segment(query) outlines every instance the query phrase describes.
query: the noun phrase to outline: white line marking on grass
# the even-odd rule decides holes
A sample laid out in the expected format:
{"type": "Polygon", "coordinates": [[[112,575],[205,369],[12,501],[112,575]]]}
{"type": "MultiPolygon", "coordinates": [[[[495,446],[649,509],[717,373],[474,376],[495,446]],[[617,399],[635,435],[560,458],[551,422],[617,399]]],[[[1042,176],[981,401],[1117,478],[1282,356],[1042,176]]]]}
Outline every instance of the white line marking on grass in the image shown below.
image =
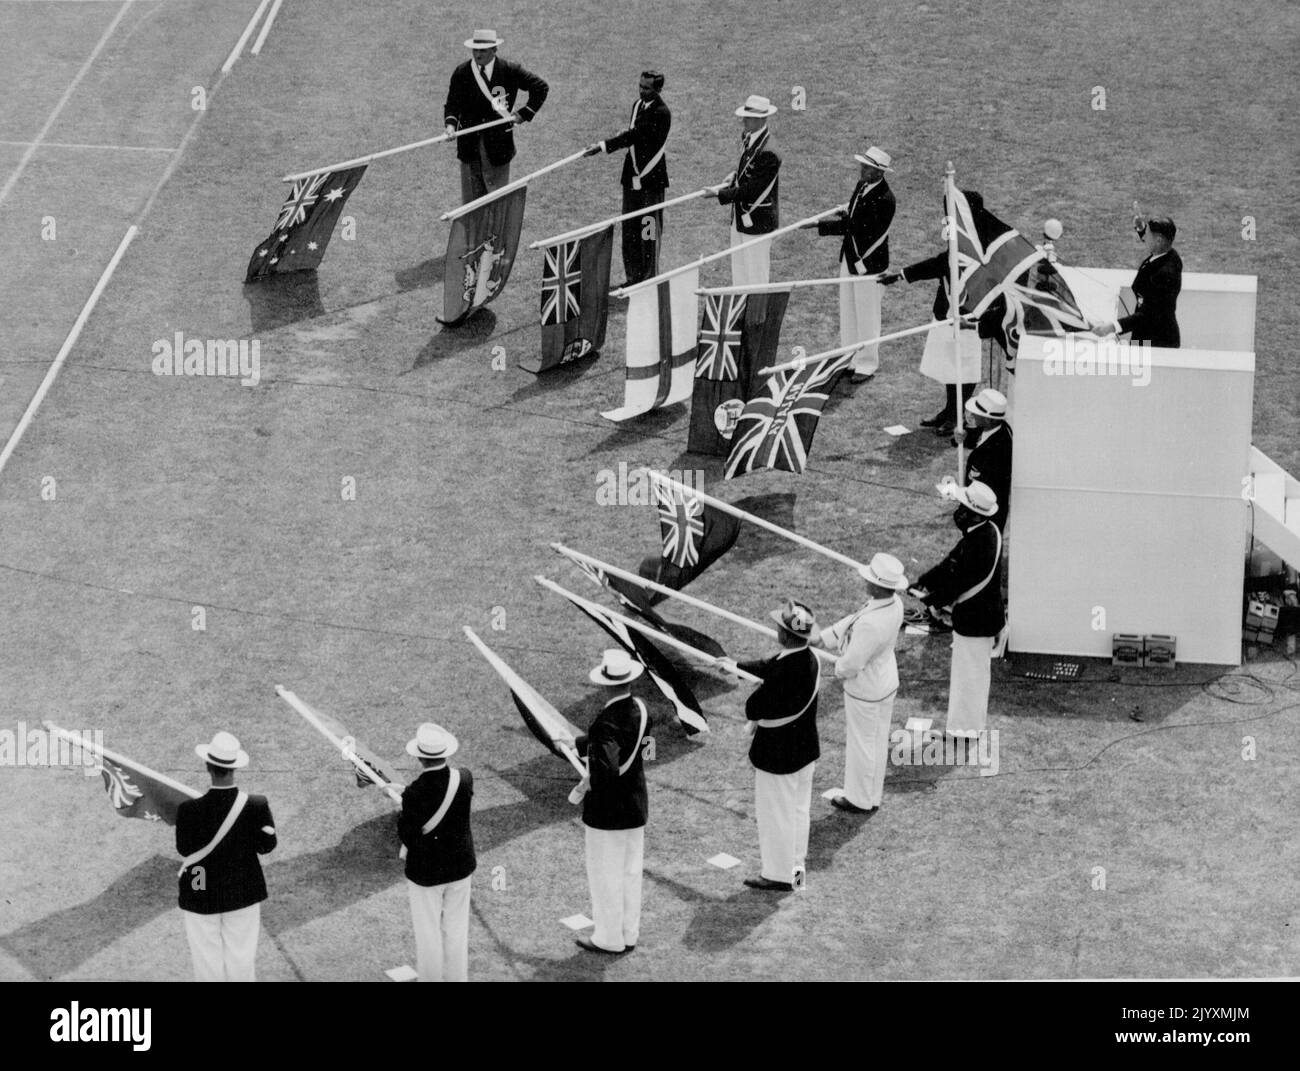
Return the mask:
{"type": "Polygon", "coordinates": [[[112,275],[138,230],[133,224],[128,229],[114,254],[83,307],[65,341],[0,454],[0,469],[1,473],[54,381],[112,275]]]}
{"type": "Polygon", "coordinates": [[[20,159],[16,168],[0,190],[0,205],[7,198],[35,152],[58,118],[71,96],[86,74],[135,0],[126,0],[103,33],[94,48],[64,92],[32,143],[28,147],[20,159]]]}
{"type": "Polygon", "coordinates": [[[257,22],[271,0],[262,0],[221,69],[222,74],[228,73],[240,55],[257,22]]]}
{"type": "Polygon", "coordinates": [[[166,153],[174,153],[177,149],[168,147],[67,143],[0,140],[0,146],[21,147],[39,147],[49,149],[57,149],[109,151],[136,151],[166,153]]]}
{"type": "Polygon", "coordinates": [[[258,55],[276,17],[281,6],[282,0],[274,0],[273,4],[260,33],[251,50],[251,55],[258,55]]]}

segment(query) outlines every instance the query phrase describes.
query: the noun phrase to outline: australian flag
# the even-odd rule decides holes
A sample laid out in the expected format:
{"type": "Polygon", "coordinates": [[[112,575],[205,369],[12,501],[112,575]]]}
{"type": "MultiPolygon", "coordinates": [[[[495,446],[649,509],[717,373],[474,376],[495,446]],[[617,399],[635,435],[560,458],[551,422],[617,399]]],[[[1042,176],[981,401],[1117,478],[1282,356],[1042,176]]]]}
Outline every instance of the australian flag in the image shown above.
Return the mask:
{"type": "Polygon", "coordinates": [[[740,417],[723,476],[728,479],[761,469],[777,469],[801,474],[805,468],[818,420],[838,376],[851,363],[852,353],[821,360],[792,371],[782,371],[769,376],[765,392],[750,399],[740,417]]]}
{"type": "Polygon", "coordinates": [[[272,274],[316,269],[322,260],[338,219],[349,196],[359,183],[366,169],[365,165],[353,168],[310,176],[295,181],[270,235],[256,247],[249,262],[245,282],[252,282],[272,274]]]}
{"type": "Polygon", "coordinates": [[[543,248],[543,271],[540,307],[541,331],[541,354],[539,358],[525,358],[518,363],[525,370],[537,373],[598,352],[604,344],[608,317],[608,296],[613,236],[613,225],[594,234],[543,248]]]}
{"type": "Polygon", "coordinates": [[[642,575],[674,590],[681,590],[730,549],[739,535],[740,523],[738,519],[682,491],[655,481],[654,486],[659,516],[662,552],[658,559],[648,557],[639,570],[642,575]]]}

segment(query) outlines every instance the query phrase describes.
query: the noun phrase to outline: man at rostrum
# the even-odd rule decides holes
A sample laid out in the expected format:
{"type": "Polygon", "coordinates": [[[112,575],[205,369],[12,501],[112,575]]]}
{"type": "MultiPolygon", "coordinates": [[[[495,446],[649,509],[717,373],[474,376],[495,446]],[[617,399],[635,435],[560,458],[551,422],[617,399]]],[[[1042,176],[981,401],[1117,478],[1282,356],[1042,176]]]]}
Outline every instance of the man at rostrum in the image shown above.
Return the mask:
{"type": "MultiPolygon", "coordinates": [[[[638,87],[638,98],[633,107],[628,128],[615,136],[588,147],[588,155],[627,149],[621,173],[623,215],[664,201],[669,182],[666,158],[666,142],[671,125],[671,113],[660,94],[664,84],[664,75],[654,69],[641,72],[638,87]]],[[[659,211],[625,220],[622,225],[622,254],[626,280],[621,287],[654,277],[658,272],[660,240],[663,223],[663,212],[659,211]]]]}
{"type": "Polygon", "coordinates": [[[470,770],[449,768],[447,760],[459,749],[456,737],[435,723],[423,723],[406,746],[406,752],[419,760],[423,773],[403,791],[398,830],[405,852],[405,873],[417,949],[417,973],[421,982],[462,982],[468,979],[468,934],[472,874],[477,867],[470,822],[473,781],[470,770]]]}
{"type": "Polygon", "coordinates": [[[204,760],[213,785],[204,796],[179,804],[176,819],[176,848],[184,859],[179,878],[179,900],[197,981],[251,982],[255,980],[255,957],[260,928],[260,903],[267,898],[267,889],[258,856],[273,851],[278,841],[267,797],[249,794],[235,787],[234,771],[248,765],[249,757],[233,734],[218,731],[209,744],[197,744],[194,752],[204,760]]]}
{"type": "Polygon", "coordinates": [[[510,162],[515,154],[512,128],[514,123],[530,121],[541,108],[548,94],[548,83],[521,65],[498,57],[496,49],[505,42],[492,29],[480,29],[464,44],[472,50],[473,57],[457,66],[451,75],[444,111],[447,134],[505,117],[512,117],[513,122],[454,139],[461,168],[462,202],[468,203],[508,184],[510,180],[510,162]],[[527,93],[527,103],[516,110],[516,96],[521,89],[527,93]]]}

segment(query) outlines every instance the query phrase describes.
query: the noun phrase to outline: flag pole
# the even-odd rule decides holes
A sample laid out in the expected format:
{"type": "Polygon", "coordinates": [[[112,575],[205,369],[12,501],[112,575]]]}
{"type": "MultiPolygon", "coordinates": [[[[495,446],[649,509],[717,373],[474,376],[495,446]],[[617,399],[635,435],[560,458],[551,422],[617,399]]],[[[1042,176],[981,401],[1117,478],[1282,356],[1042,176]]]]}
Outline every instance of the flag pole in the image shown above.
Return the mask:
{"type": "Polygon", "coordinates": [[[200,798],[202,793],[140,763],[84,738],[81,734],[63,729],[47,719],[41,723],[51,732],[56,734],[74,745],[117,763],[136,769],[153,779],[194,799],[200,798]]]}
{"type": "MultiPolygon", "coordinates": [[[[462,626],[463,631],[473,644],[512,691],[516,688],[507,675],[507,672],[531,691],[535,691],[501,660],[476,634],[469,626],[462,626]]],[[[583,779],[587,778],[589,771],[572,747],[560,741],[552,741],[583,779]]],[[[542,698],[539,693],[537,698],[542,698]]]]}
{"type": "Polygon", "coordinates": [[[952,329],[954,360],[956,372],[955,390],[956,394],[955,435],[957,451],[958,486],[965,486],[965,428],[960,337],[960,296],[958,288],[958,248],[955,188],[955,171],[952,161],[948,161],[945,176],[945,192],[948,251],[949,315],[952,329]]]}
{"type": "Polygon", "coordinates": [[[610,297],[626,297],[639,290],[657,284],[677,275],[731,255],[739,251],[801,228],[807,224],[817,222],[826,217],[847,210],[847,204],[838,205],[805,219],[737,244],[689,263],[670,270],[652,278],[610,292],[610,297]]]}
{"type": "Polygon", "coordinates": [[[774,524],[696,489],[687,486],[651,469],[643,467],[628,473],[630,477],[644,473],[652,479],[693,496],[727,513],[815,551],[852,568],[859,570],[865,567],[862,563],[789,530],[774,524]]]}
{"type": "Polygon", "coordinates": [[[728,286],[698,288],[695,292],[701,295],[717,295],[778,292],[824,285],[841,285],[847,282],[854,282],[879,279],[881,273],[868,275],[827,278],[728,286]]]}
{"type": "MultiPolygon", "coordinates": [[[[588,563],[601,571],[625,580],[746,627],[775,640],[778,635],[776,630],[748,618],[627,571],[572,549],[560,543],[550,543],[551,548],[565,556],[588,563]]],[[[834,657],[824,650],[813,648],[815,655],[834,662],[834,657]]]]}
{"type": "MultiPolygon", "coordinates": [[[[864,346],[927,332],[934,326],[934,322],[858,342],[780,364],[758,369],[758,374],[771,375],[779,372],[798,369],[806,366],[813,362],[849,353],[864,346]]],[[[836,282],[842,282],[837,278],[836,282]]]]}
{"type": "Polygon", "coordinates": [[[477,132],[513,121],[513,117],[506,117],[472,127],[456,131],[453,135],[443,134],[379,152],[302,172],[283,176],[281,182],[291,182],[321,174],[370,163],[374,160],[394,155],[437,143],[454,140],[464,135],[477,132]]]}
{"type": "Polygon", "coordinates": [[[440,220],[453,221],[524,186],[530,181],[584,157],[586,154],[585,150],[580,150],[568,156],[533,172],[477,199],[441,215],[440,220]]]}
{"type": "Polygon", "coordinates": [[[715,193],[725,187],[721,186],[708,187],[653,205],[613,217],[545,239],[532,242],[528,248],[535,249],[553,245],[598,231],[605,227],[696,199],[706,195],[715,193]]]}
{"type": "MultiPolygon", "coordinates": [[[[535,575],[534,580],[548,589],[599,616],[609,617],[657,641],[663,642],[712,666],[724,661],[656,629],[585,599],[542,576],[535,575]]],[[[761,678],[738,668],[733,673],[738,678],[761,684],[761,678]]],[[[724,672],[732,673],[732,670],[724,668],[724,672]]]]}
{"type": "MultiPolygon", "coordinates": [[[[328,739],[356,769],[357,764],[353,760],[354,752],[339,738],[326,728],[313,711],[291,691],[277,684],[275,690],[277,695],[287,703],[328,739]]],[[[402,794],[390,783],[384,781],[362,758],[359,765],[365,768],[361,771],[375,784],[381,787],[389,795],[392,800],[400,805],[402,801],[402,794]]]]}

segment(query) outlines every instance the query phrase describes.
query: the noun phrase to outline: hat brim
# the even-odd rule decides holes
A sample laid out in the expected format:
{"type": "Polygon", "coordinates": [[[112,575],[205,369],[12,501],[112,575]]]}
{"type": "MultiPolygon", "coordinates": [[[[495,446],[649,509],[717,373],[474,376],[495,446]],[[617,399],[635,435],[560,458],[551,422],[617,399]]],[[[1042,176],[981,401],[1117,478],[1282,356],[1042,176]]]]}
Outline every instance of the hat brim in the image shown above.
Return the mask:
{"type": "Polygon", "coordinates": [[[616,680],[605,676],[602,666],[598,666],[589,672],[589,680],[594,684],[604,686],[619,686],[629,684],[640,677],[645,670],[641,663],[637,662],[632,665],[630,675],[625,678],[616,680]]]}
{"type": "Polygon", "coordinates": [[[459,749],[459,741],[453,736],[447,733],[449,744],[445,751],[437,755],[432,755],[420,750],[418,744],[418,738],[414,738],[406,744],[405,752],[413,757],[432,760],[445,759],[455,754],[459,749]]]}
{"type": "Polygon", "coordinates": [[[242,749],[238,750],[233,764],[212,757],[209,753],[207,744],[201,744],[194,747],[196,755],[206,762],[219,767],[232,770],[245,768],[249,763],[249,755],[242,749]]]}
{"type": "Polygon", "coordinates": [[[972,503],[969,499],[964,490],[958,490],[954,496],[954,500],[967,509],[976,514],[986,518],[990,518],[997,514],[997,507],[986,510],[972,503]]]}
{"type": "Polygon", "coordinates": [[[490,43],[482,42],[477,42],[472,39],[464,41],[465,47],[475,50],[499,47],[505,43],[503,39],[490,43]]]}
{"type": "Polygon", "coordinates": [[[884,172],[892,172],[895,170],[890,166],[884,164],[861,155],[855,154],[853,158],[856,162],[873,167],[884,172]]]}
{"type": "Polygon", "coordinates": [[[1005,422],[1006,416],[1005,412],[997,414],[986,411],[977,405],[976,398],[971,398],[966,401],[964,407],[965,411],[973,415],[1005,422]]]}
{"type": "Polygon", "coordinates": [[[764,111],[755,111],[742,106],[736,109],[733,114],[738,117],[766,118],[776,114],[779,109],[771,105],[770,110],[764,111]]]}
{"type": "Polygon", "coordinates": [[[779,625],[782,630],[798,639],[811,642],[812,638],[817,632],[817,628],[814,624],[814,630],[806,634],[802,634],[793,630],[786,624],[784,619],[780,610],[774,610],[769,612],[769,618],[779,625]]]}
{"type": "Polygon", "coordinates": [[[869,568],[859,573],[863,580],[879,587],[890,589],[896,591],[901,591],[907,588],[908,582],[905,576],[901,577],[898,581],[891,581],[871,572],[869,568]]]}

